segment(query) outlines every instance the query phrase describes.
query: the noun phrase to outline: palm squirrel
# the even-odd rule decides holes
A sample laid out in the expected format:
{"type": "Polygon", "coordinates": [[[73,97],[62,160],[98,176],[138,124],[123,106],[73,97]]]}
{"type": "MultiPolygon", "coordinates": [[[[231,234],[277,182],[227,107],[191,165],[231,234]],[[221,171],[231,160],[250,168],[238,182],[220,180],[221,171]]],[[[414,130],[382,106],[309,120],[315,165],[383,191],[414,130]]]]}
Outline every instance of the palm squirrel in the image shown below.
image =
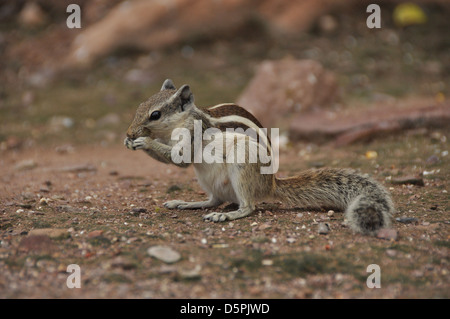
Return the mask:
{"type": "MultiPolygon", "coordinates": [[[[188,85],[184,85],[177,90],[172,81],[168,78],[163,84],[160,91],[138,106],[133,122],[129,127],[124,143],[127,148],[134,150],[141,149],[158,161],[187,168],[192,162],[199,183],[209,196],[208,201],[194,202],[175,200],[164,203],[165,207],[171,209],[200,209],[216,207],[226,202],[236,203],[240,206],[236,211],[210,213],[202,217],[206,220],[217,222],[242,218],[253,212],[257,201],[269,198],[277,199],[287,203],[293,207],[334,209],[344,211],[347,223],[353,230],[363,234],[374,235],[378,230],[389,226],[394,212],[394,206],[389,194],[379,183],[350,169],[340,169],[328,168],[307,170],[294,177],[278,178],[272,173],[261,174],[262,161],[249,161],[251,143],[255,142],[254,137],[230,131],[229,128],[255,129],[262,128],[260,122],[250,113],[240,106],[233,104],[221,104],[207,108],[199,108],[194,103],[194,97],[188,85]],[[232,137],[224,142],[216,141],[215,146],[225,146],[222,156],[226,157],[234,148],[237,140],[244,140],[245,150],[249,151],[244,161],[195,161],[194,139],[189,139],[187,143],[189,150],[184,149],[190,160],[184,161],[174,160],[176,141],[171,138],[175,129],[181,128],[190,133],[195,133],[195,123],[201,123],[201,133],[213,129],[232,137]]],[[[201,145],[201,152],[212,145],[201,145]]],[[[270,141],[267,137],[266,142],[270,152],[270,141]]]]}

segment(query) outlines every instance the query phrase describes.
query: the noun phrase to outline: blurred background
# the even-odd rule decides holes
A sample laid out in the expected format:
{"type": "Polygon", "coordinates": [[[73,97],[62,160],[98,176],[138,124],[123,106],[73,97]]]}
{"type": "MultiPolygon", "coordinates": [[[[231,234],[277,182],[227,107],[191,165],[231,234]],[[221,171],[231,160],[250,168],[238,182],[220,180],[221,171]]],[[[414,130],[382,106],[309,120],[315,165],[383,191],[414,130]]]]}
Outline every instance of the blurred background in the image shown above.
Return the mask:
{"type": "Polygon", "coordinates": [[[81,9],[81,28],[67,28],[67,6],[75,1],[49,0],[1,0],[0,5],[0,149],[4,151],[37,145],[57,145],[85,143],[121,144],[138,104],[159,90],[165,78],[171,78],[178,87],[186,83],[191,85],[198,107],[227,102],[238,102],[256,115],[264,125],[280,127],[289,141],[306,139],[319,142],[335,139],[345,144],[362,139],[381,130],[392,132],[412,127],[446,125],[449,115],[448,99],[450,78],[450,3],[444,0],[400,1],[391,0],[377,1],[381,9],[381,28],[368,28],[366,21],[370,14],[365,11],[372,1],[350,0],[241,0],[219,1],[173,0],[169,1],[119,0],[76,0],[81,9]],[[355,135],[343,135],[356,126],[366,127],[371,118],[388,122],[388,129],[370,123],[370,131],[363,130],[355,135]]]}

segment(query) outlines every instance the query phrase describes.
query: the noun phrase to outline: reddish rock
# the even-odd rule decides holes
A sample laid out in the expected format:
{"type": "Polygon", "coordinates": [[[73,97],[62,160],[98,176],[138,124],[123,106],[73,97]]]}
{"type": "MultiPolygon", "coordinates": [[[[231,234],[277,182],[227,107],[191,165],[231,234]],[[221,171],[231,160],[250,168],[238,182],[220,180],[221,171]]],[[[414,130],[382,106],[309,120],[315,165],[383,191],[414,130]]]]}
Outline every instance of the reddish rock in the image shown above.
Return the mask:
{"type": "Polygon", "coordinates": [[[88,238],[93,238],[103,236],[101,235],[105,232],[102,230],[96,230],[89,232],[87,235],[88,238]]]}
{"type": "Polygon", "coordinates": [[[24,6],[21,11],[19,15],[18,20],[22,26],[29,27],[37,27],[45,24],[48,19],[46,14],[41,7],[37,3],[33,1],[28,1],[24,6]]]}
{"type": "Polygon", "coordinates": [[[104,18],[82,30],[72,43],[71,51],[66,62],[68,66],[77,66],[90,65],[99,58],[122,47],[132,47],[145,50],[160,49],[180,42],[195,34],[201,36],[215,36],[238,29],[244,25],[254,10],[253,1],[234,0],[230,1],[203,1],[189,0],[157,1],[138,0],[121,2],[109,11],[104,18]]]}
{"type": "Polygon", "coordinates": [[[30,235],[25,237],[20,241],[19,246],[19,251],[22,251],[36,253],[50,253],[56,250],[56,247],[48,235],[30,235]]]}
{"type": "Polygon", "coordinates": [[[450,106],[449,102],[440,104],[429,100],[404,100],[401,103],[397,102],[385,104],[375,104],[369,107],[354,108],[345,110],[338,112],[332,112],[325,110],[320,110],[299,115],[295,115],[290,124],[290,138],[293,140],[304,140],[317,143],[333,141],[336,146],[347,145],[359,141],[367,141],[378,136],[393,134],[399,132],[410,129],[423,128],[435,128],[448,126],[450,119],[450,106]]]}
{"type": "Polygon", "coordinates": [[[274,119],[286,120],[296,113],[300,114],[316,109],[328,108],[336,103],[338,96],[338,87],[335,77],[332,72],[325,70],[319,62],[312,60],[300,60],[286,59],[278,61],[264,61],[258,68],[255,75],[247,87],[238,99],[237,103],[248,110],[258,118],[264,127],[274,127],[277,123],[274,119]]]}
{"type": "MultiPolygon", "coordinates": [[[[102,17],[99,21],[82,29],[79,35],[74,39],[66,62],[68,66],[75,66],[90,65],[98,59],[122,47],[135,48],[143,50],[150,50],[161,49],[181,42],[185,42],[194,36],[198,38],[215,38],[232,34],[238,34],[257,18],[265,22],[266,30],[275,34],[297,34],[308,30],[318,18],[336,7],[350,6],[355,0],[323,0],[319,1],[301,0],[243,0],[209,1],[185,0],[159,1],[136,0],[121,2],[106,12],[98,13],[88,15],[88,21],[93,16],[102,17]]],[[[99,12],[103,10],[94,10],[97,2],[86,2],[86,12],[99,12]]]]}

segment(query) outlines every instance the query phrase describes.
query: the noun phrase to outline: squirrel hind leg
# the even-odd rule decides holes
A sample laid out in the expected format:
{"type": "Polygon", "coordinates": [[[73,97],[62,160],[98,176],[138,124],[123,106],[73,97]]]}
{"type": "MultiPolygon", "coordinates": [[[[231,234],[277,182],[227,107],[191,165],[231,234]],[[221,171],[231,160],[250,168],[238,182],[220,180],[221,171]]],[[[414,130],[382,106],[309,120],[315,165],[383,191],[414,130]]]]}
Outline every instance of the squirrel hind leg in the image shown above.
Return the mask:
{"type": "Polygon", "coordinates": [[[390,226],[390,219],[393,209],[392,205],[388,199],[384,198],[374,198],[371,196],[360,195],[352,201],[345,211],[345,217],[347,220],[348,224],[354,231],[368,235],[376,235],[377,231],[382,228],[386,228],[390,226]]]}
{"type": "Polygon", "coordinates": [[[209,221],[218,222],[229,221],[245,217],[252,213],[255,210],[250,207],[240,207],[238,210],[225,213],[214,212],[206,215],[202,218],[205,220],[209,221]]]}
{"type": "Polygon", "coordinates": [[[247,216],[251,214],[255,210],[255,206],[253,202],[253,195],[248,187],[246,187],[241,183],[240,183],[235,180],[231,179],[231,183],[234,191],[236,195],[236,200],[239,204],[239,209],[229,212],[214,212],[206,215],[202,218],[207,221],[220,222],[229,221],[242,218],[247,216]]]}

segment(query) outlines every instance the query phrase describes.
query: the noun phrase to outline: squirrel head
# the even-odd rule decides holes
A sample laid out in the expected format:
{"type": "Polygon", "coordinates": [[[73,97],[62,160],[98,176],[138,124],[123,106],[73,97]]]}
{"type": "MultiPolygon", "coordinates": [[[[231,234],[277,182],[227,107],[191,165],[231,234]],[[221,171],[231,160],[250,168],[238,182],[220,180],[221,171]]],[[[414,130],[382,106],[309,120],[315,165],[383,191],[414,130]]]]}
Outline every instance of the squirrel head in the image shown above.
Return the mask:
{"type": "Polygon", "coordinates": [[[160,91],[138,106],[135,116],[132,123],[127,130],[127,137],[131,139],[135,139],[139,137],[150,137],[154,139],[170,140],[172,132],[175,128],[181,127],[185,127],[186,119],[189,115],[189,110],[194,107],[194,97],[188,85],[183,85],[177,90],[172,81],[168,78],[163,84],[160,91]]]}

